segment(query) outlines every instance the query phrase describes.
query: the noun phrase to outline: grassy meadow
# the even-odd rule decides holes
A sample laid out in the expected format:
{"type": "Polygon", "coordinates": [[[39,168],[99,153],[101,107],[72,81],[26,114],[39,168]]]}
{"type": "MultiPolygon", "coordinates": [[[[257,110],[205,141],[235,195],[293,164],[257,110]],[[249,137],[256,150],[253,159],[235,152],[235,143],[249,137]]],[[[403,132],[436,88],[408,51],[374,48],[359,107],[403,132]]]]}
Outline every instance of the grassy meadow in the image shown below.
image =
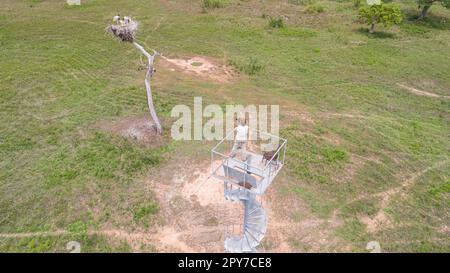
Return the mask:
{"type": "MultiPolygon", "coordinates": [[[[126,239],[99,232],[105,229],[152,232],[166,221],[155,191],[145,182],[160,175],[175,158],[190,158],[206,163],[213,142],[172,141],[170,137],[170,111],[175,104],[193,105],[193,96],[202,96],[205,104],[280,104],[280,134],[288,140],[286,165],[270,192],[274,212],[296,224],[286,233],[291,251],[346,251],[365,252],[367,242],[375,240],[387,252],[450,252],[450,99],[450,11],[437,4],[431,8],[428,18],[417,22],[417,5],[412,1],[395,1],[406,16],[401,24],[388,29],[378,26],[374,35],[368,34],[366,25],[358,22],[354,1],[230,0],[226,1],[134,0],[82,0],[82,6],[67,6],[63,0],[2,0],[0,7],[0,236],[0,252],[64,252],[68,240],[82,241],[83,251],[97,252],[136,251],[126,239]],[[187,75],[156,65],[157,72],[153,80],[154,99],[166,133],[160,142],[146,145],[98,129],[98,125],[148,113],[139,53],[131,45],[114,40],[104,29],[118,11],[130,15],[141,23],[137,38],[147,48],[154,48],[168,57],[207,56],[235,70],[236,78],[225,84],[187,75]],[[322,238],[312,230],[305,235],[301,229],[305,218],[320,220],[333,244],[317,247],[316,242],[322,238]],[[372,228],[367,220],[380,215],[386,224],[372,228]],[[271,27],[270,18],[283,18],[284,28],[271,27]],[[411,92],[405,86],[429,92],[435,96],[421,96],[411,92]]],[[[158,242],[142,242],[141,251],[158,251],[158,242]]],[[[265,249],[273,251],[269,237],[265,249]]],[[[185,166],[181,165],[176,170],[182,173],[185,166]]]]}

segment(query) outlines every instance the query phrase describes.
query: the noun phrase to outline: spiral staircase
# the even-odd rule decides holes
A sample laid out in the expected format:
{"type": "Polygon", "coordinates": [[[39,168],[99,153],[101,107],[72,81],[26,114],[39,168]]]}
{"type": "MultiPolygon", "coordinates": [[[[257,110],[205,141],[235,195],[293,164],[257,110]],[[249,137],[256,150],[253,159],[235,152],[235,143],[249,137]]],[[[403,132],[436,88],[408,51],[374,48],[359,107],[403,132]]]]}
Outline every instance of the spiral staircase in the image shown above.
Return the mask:
{"type": "Polygon", "coordinates": [[[231,233],[227,235],[224,243],[225,251],[235,253],[246,253],[257,252],[256,247],[259,246],[266,233],[268,219],[261,200],[266,190],[280,170],[284,163],[277,160],[270,161],[267,165],[262,164],[262,155],[249,152],[245,162],[231,158],[226,159],[222,164],[221,178],[224,182],[224,198],[232,202],[241,202],[243,206],[243,222],[240,226],[238,234],[231,233]]]}
{"type": "Polygon", "coordinates": [[[242,226],[242,233],[239,235],[233,235],[226,238],[224,244],[226,252],[239,253],[247,253],[256,252],[256,248],[261,242],[265,235],[267,228],[267,217],[264,209],[256,199],[256,194],[244,188],[230,189],[232,185],[227,182],[224,183],[225,193],[225,199],[236,202],[242,202],[244,206],[244,222],[242,226]]]}

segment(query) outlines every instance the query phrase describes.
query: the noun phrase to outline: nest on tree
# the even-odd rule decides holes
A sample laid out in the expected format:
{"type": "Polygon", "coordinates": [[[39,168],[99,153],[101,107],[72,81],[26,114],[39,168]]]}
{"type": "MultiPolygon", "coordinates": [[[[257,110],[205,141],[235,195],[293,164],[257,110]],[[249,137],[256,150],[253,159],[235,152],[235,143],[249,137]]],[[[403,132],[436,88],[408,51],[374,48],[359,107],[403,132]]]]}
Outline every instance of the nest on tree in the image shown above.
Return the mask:
{"type": "Polygon", "coordinates": [[[121,22],[117,24],[111,25],[107,28],[107,30],[122,41],[125,42],[133,42],[135,38],[135,35],[138,28],[138,23],[134,21],[133,21],[125,23],[121,22]]]}

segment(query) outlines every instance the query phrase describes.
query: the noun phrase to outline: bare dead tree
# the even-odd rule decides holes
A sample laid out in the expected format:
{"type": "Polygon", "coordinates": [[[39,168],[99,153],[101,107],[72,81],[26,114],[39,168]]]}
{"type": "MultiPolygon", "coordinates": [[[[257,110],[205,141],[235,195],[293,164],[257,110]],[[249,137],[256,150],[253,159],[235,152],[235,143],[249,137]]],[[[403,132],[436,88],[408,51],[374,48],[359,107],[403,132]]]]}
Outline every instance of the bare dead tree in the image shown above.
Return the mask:
{"type": "Polygon", "coordinates": [[[157,51],[153,50],[153,55],[149,53],[139,44],[135,40],[135,36],[138,26],[138,22],[134,21],[129,17],[125,17],[122,19],[119,14],[112,19],[115,24],[109,26],[107,30],[123,42],[129,42],[133,44],[147,59],[147,64],[146,68],[147,70],[145,80],[145,84],[147,95],[147,101],[150,114],[152,118],[158,134],[162,134],[162,127],[154,106],[152,95],[151,84],[151,79],[156,70],[154,67],[154,61],[155,57],[160,55],[157,51]]]}

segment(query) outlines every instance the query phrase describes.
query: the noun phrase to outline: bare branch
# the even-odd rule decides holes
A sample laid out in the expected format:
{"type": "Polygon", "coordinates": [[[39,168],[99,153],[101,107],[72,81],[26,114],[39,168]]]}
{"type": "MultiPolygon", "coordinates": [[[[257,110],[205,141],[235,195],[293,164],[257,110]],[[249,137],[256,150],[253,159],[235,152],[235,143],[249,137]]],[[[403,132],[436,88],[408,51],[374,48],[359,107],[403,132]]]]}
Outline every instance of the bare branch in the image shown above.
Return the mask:
{"type": "Polygon", "coordinates": [[[162,127],[154,106],[152,95],[151,84],[151,79],[155,71],[154,66],[154,60],[155,56],[162,55],[156,51],[152,49],[153,55],[149,53],[139,44],[135,40],[135,35],[138,27],[138,23],[134,21],[129,17],[124,17],[123,19],[118,15],[113,18],[113,20],[116,24],[111,25],[106,29],[122,41],[125,42],[131,42],[147,59],[147,69],[146,76],[144,81],[146,89],[147,95],[147,101],[150,114],[155,124],[156,130],[158,134],[162,134],[162,127]]]}

